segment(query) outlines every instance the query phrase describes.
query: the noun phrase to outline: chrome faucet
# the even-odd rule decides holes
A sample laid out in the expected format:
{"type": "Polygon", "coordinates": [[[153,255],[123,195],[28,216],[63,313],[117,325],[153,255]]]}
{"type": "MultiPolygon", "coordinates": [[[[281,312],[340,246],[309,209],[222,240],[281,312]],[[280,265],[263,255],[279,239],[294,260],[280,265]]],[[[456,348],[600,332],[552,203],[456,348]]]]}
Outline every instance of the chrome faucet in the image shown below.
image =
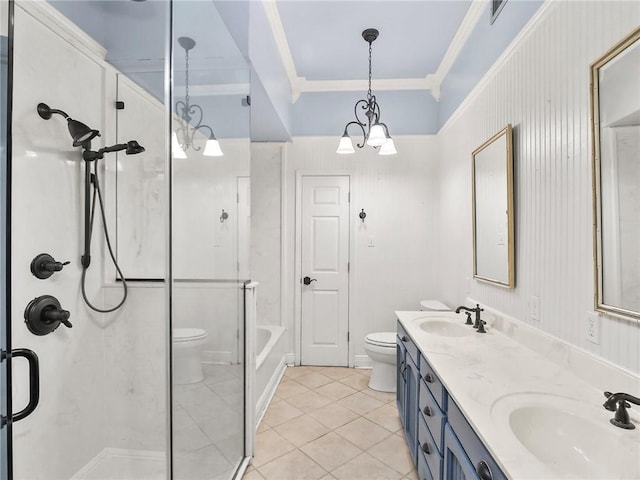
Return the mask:
{"type": "Polygon", "coordinates": [[[603,405],[606,410],[615,411],[614,418],[610,419],[611,424],[624,429],[634,429],[635,425],[630,421],[627,409],[630,407],[629,402],[640,405],[640,398],[631,395],[626,393],[617,393],[613,394],[610,392],[604,392],[604,394],[607,399],[603,405]]]}
{"type": "MultiPolygon", "coordinates": [[[[477,329],[477,333],[486,333],[484,326],[485,322],[481,319],[480,314],[485,309],[480,308],[479,304],[476,304],[476,308],[469,308],[465,306],[460,306],[455,309],[455,313],[460,313],[461,310],[464,310],[468,312],[475,312],[475,323],[473,324],[473,328],[477,329]]],[[[465,324],[470,324],[469,322],[465,324]]]]}

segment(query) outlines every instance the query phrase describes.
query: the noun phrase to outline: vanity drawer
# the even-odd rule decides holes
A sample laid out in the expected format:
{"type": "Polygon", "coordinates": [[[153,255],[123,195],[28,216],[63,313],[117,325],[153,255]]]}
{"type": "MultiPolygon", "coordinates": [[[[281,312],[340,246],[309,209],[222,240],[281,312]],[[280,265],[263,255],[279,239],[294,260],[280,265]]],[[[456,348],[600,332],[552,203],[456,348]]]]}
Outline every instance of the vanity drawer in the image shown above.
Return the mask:
{"type": "Polygon", "coordinates": [[[474,468],[477,471],[482,462],[485,462],[491,473],[492,480],[506,480],[507,478],[498,466],[489,452],[470,425],[458,407],[452,399],[449,398],[447,416],[448,422],[458,438],[474,468]]]}
{"type": "MultiPolygon", "coordinates": [[[[434,480],[434,478],[431,473],[428,467],[424,454],[420,450],[418,453],[418,465],[417,463],[418,479],[421,480],[434,480]]],[[[436,480],[440,479],[435,479],[436,480]]]]}
{"type": "Polygon", "coordinates": [[[434,479],[440,479],[440,472],[442,464],[442,457],[423,419],[419,417],[418,424],[418,459],[423,456],[434,479]]]}
{"type": "Polygon", "coordinates": [[[419,355],[417,347],[413,341],[406,332],[398,320],[397,327],[397,331],[398,341],[404,346],[406,350],[409,354],[416,365],[418,365],[419,359],[419,355]]]}
{"type": "Polygon", "coordinates": [[[419,405],[420,415],[422,417],[434,440],[438,450],[442,455],[443,451],[443,436],[445,419],[445,415],[439,407],[436,401],[422,380],[420,384],[419,405]]]}
{"type": "Polygon", "coordinates": [[[424,356],[421,355],[420,363],[419,367],[420,371],[420,375],[442,411],[447,412],[446,396],[446,392],[440,380],[424,356]]]}

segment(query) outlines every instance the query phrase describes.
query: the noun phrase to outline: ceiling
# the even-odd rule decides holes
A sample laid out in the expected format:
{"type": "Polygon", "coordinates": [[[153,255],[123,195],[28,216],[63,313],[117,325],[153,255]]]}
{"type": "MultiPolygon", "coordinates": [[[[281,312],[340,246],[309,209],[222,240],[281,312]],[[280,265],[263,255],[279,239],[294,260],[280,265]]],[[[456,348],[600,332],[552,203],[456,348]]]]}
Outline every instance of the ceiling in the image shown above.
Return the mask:
{"type": "MultiPolygon", "coordinates": [[[[476,68],[476,79],[465,72],[471,84],[482,76],[542,2],[538,0],[509,0],[501,16],[515,15],[501,26],[497,21],[493,26],[495,37],[505,39],[469,54],[478,28],[489,28],[488,0],[350,0],[180,0],[173,3],[173,20],[176,36],[190,36],[198,42],[190,54],[190,74],[191,96],[202,97],[203,107],[208,101],[215,110],[215,97],[225,93],[244,97],[252,84],[252,95],[267,95],[253,104],[273,111],[260,120],[252,117],[252,135],[261,140],[283,140],[295,135],[339,134],[353,109],[351,98],[362,98],[366,91],[368,46],[360,34],[366,28],[377,28],[381,33],[372,46],[373,90],[392,104],[389,110],[398,117],[394,126],[394,134],[435,133],[441,124],[439,109],[462,100],[450,93],[443,103],[440,97],[447,76],[466,55],[465,69],[488,55],[489,60],[476,68]],[[414,104],[427,118],[415,122],[414,115],[402,115],[414,104]],[[273,131],[274,122],[282,125],[285,134],[273,131]],[[255,133],[258,128],[266,128],[265,134],[255,133]],[[406,128],[400,121],[407,116],[406,128]],[[313,117],[319,118],[318,122],[308,122],[313,117]]],[[[48,0],[59,10],[107,49],[106,59],[161,99],[164,95],[163,75],[169,2],[165,0],[48,0]]],[[[184,83],[184,54],[176,43],[175,84],[177,94],[184,83]]]]}

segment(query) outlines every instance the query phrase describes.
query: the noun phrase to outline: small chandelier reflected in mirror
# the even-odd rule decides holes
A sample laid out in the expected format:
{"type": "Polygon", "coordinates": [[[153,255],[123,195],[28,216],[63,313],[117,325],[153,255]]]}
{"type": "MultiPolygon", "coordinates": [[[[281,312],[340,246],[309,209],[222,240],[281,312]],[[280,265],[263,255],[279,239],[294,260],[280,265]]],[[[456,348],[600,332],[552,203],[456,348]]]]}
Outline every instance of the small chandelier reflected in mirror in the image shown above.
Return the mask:
{"type": "Polygon", "coordinates": [[[393,140],[390,135],[387,125],[380,121],[380,108],[371,90],[372,70],[372,63],[371,58],[373,41],[375,41],[379,34],[377,29],[370,28],[362,31],[362,36],[369,45],[369,56],[368,63],[369,67],[368,86],[368,90],[366,99],[361,99],[357,101],[354,108],[355,120],[347,123],[345,127],[336,152],[339,154],[351,154],[355,152],[352,141],[348,133],[349,126],[354,125],[359,126],[362,132],[363,138],[362,142],[357,144],[357,148],[363,148],[365,144],[379,149],[379,155],[393,155],[397,153],[393,140]],[[367,119],[360,118],[359,114],[362,109],[367,119]]]}
{"type": "Polygon", "coordinates": [[[182,159],[187,158],[186,152],[190,147],[195,151],[201,150],[201,147],[195,145],[194,139],[196,132],[200,131],[208,136],[203,153],[204,156],[222,156],[223,153],[211,127],[202,123],[203,115],[203,110],[201,106],[190,103],[189,86],[189,51],[195,47],[196,42],[191,37],[179,37],[178,42],[185,51],[185,74],[186,78],[185,85],[185,100],[176,102],[175,107],[175,111],[179,118],[179,125],[172,134],[172,151],[174,158],[178,158],[182,159]]]}

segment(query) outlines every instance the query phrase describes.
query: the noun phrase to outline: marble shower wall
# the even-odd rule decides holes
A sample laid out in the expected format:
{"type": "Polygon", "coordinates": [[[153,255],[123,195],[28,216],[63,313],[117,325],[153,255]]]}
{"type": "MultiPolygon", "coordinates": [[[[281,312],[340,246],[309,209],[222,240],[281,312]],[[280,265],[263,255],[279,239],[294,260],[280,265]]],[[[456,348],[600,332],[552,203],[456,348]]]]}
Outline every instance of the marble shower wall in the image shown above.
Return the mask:
{"type": "MultiPolygon", "coordinates": [[[[33,15],[30,2],[16,2],[13,97],[12,186],[12,343],[14,348],[29,348],[36,352],[40,360],[40,404],[32,415],[14,425],[14,475],[16,479],[45,480],[68,478],[105,446],[107,390],[104,380],[104,317],[89,310],[83,303],[79,289],[81,272],[83,165],[79,149],[73,147],[64,118],[56,115],[46,122],[36,114],[36,104],[44,102],[105,133],[105,85],[108,69],[96,53],[83,53],[33,15]],[[54,295],[71,315],[72,329],[61,327],[47,336],[35,336],[27,330],[22,315],[28,302],[39,295],[54,295]],[[30,264],[36,254],[47,252],[60,261],[72,261],[65,269],[46,280],[37,279],[30,272],[30,264]],[[38,462],[33,460],[33,451],[39,452],[38,462]]],[[[95,247],[94,262],[88,274],[88,296],[99,305],[104,301],[100,285],[102,274],[102,249],[95,247]]],[[[20,408],[27,403],[28,376],[24,362],[15,359],[13,379],[14,407],[20,408]]],[[[95,236],[100,239],[100,229],[96,227],[95,236]]]]}

